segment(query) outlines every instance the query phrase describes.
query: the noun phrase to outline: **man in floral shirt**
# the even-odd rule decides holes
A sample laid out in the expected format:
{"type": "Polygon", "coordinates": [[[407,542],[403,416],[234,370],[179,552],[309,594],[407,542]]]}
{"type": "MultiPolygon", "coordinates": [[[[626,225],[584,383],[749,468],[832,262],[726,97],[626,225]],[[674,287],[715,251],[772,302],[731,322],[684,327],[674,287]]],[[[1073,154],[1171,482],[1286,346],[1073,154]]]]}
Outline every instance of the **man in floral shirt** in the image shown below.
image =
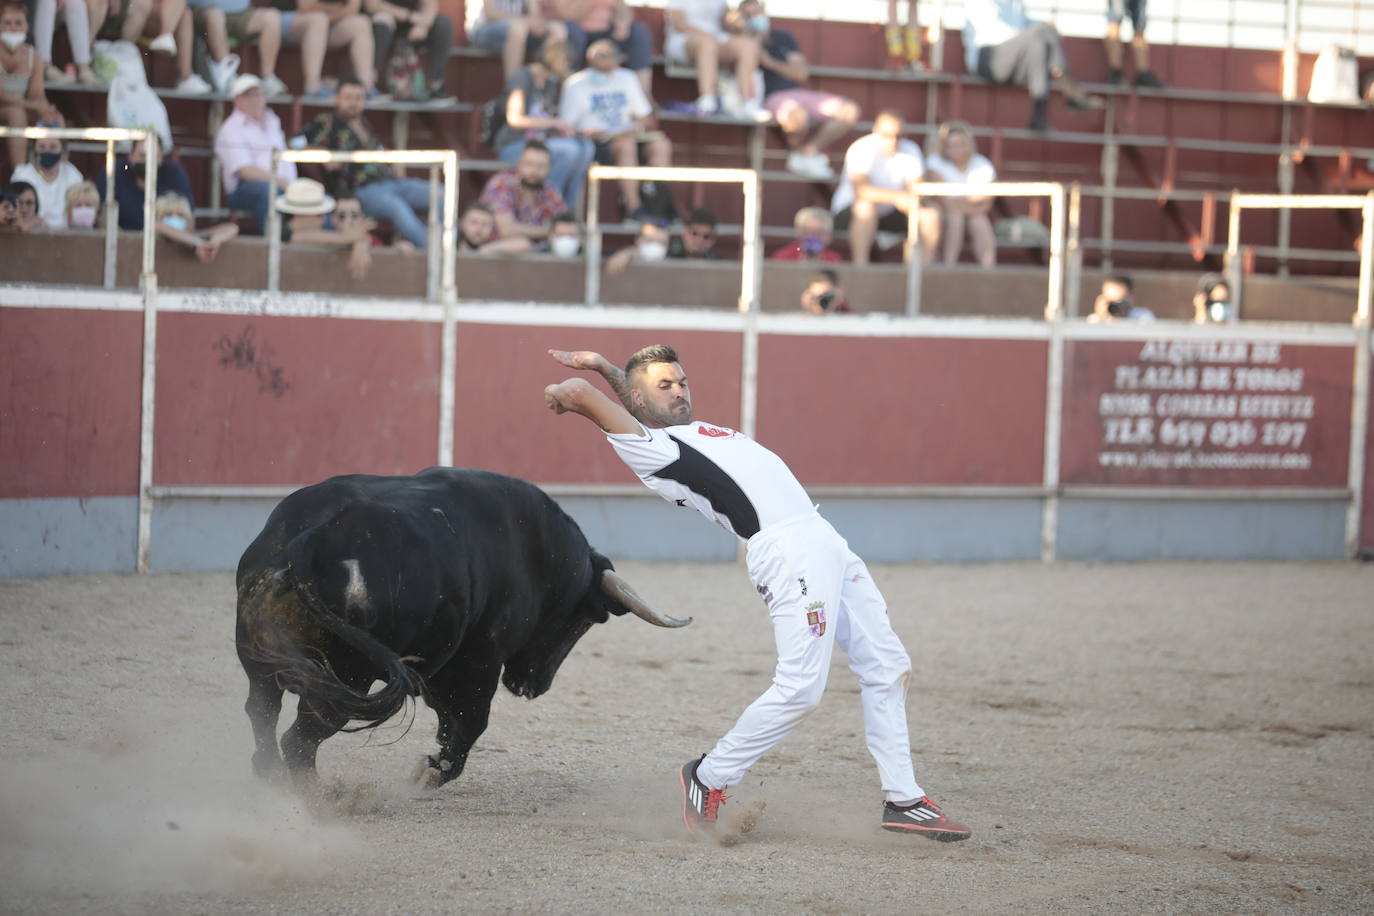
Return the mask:
{"type": "MultiPolygon", "coordinates": [[[[368,218],[389,221],[399,234],[420,250],[425,250],[428,238],[426,221],[418,214],[427,213],[430,199],[429,182],[407,177],[403,166],[374,163],[340,164],[325,164],[327,189],[332,196],[357,196],[368,218]]],[[[353,79],[343,79],[338,87],[334,112],[321,114],[303,128],[303,136],[313,146],[333,151],[384,150],[363,112],[367,95],[362,84],[353,79]]]]}
{"type": "Polygon", "coordinates": [[[526,143],[513,169],[497,173],[487,182],[480,199],[494,214],[498,231],[502,238],[523,237],[533,240],[543,240],[547,238],[554,218],[570,208],[554,185],[547,180],[551,163],[550,151],[542,141],[533,140],[526,143]]]}

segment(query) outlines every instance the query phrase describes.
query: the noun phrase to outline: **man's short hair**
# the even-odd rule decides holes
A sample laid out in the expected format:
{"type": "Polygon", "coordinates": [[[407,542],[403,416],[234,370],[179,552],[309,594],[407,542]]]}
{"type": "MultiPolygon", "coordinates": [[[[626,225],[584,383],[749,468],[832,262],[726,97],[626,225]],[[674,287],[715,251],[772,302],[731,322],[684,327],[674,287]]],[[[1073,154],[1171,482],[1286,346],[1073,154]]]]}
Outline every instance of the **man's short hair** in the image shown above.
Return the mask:
{"type": "Polygon", "coordinates": [[[463,212],[463,216],[469,212],[476,211],[485,213],[494,216],[493,212],[488,205],[481,201],[477,201],[468,205],[463,212]]]}
{"type": "Polygon", "coordinates": [[[551,157],[551,152],[547,144],[541,140],[535,139],[531,139],[526,142],[523,147],[521,152],[523,153],[531,150],[540,151],[551,157]]]}
{"type": "Polygon", "coordinates": [[[350,86],[355,86],[362,90],[366,91],[364,85],[357,76],[349,74],[339,79],[336,91],[341,90],[350,86]]]}
{"type": "Polygon", "coordinates": [[[656,363],[679,363],[678,356],[674,348],[668,345],[660,344],[646,347],[632,355],[625,366],[625,372],[627,376],[631,376],[644,367],[656,363]]]}
{"type": "Polygon", "coordinates": [[[565,210],[553,217],[550,225],[569,224],[577,225],[578,221],[576,214],[569,210],[565,210]]]}
{"type": "Polygon", "coordinates": [[[1121,285],[1130,292],[1134,293],[1134,285],[1131,277],[1124,274],[1115,274],[1107,276],[1104,280],[1104,285],[1107,283],[1113,283],[1121,285]]]}
{"type": "Polygon", "coordinates": [[[684,222],[684,225],[705,225],[710,226],[713,230],[717,225],[717,218],[713,211],[706,207],[698,207],[691,211],[684,222]]]}
{"type": "Polygon", "coordinates": [[[874,123],[883,118],[891,118],[905,125],[905,118],[898,110],[891,108],[884,108],[877,113],[874,117],[874,123]]]}
{"type": "Polygon", "coordinates": [[[817,282],[826,282],[833,286],[839,286],[839,278],[837,272],[829,268],[822,268],[811,275],[808,279],[808,286],[817,282]]]}

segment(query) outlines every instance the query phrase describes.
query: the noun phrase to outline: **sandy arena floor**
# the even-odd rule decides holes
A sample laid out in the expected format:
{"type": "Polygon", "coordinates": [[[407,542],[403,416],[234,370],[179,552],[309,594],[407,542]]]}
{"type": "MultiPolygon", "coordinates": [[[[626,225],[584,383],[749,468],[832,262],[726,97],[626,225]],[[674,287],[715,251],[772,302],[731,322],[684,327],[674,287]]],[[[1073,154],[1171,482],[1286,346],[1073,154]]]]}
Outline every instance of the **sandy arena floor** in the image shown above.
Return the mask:
{"type": "Polygon", "coordinates": [[[972,840],[948,845],[879,831],[876,773],[864,747],[857,688],[839,653],[824,706],[752,772],[722,812],[728,820],[767,802],[756,829],[733,847],[692,841],[680,825],[675,767],[708,747],[767,683],[774,658],[765,610],[740,567],[622,564],[622,571],[668,612],[697,616],[690,629],[664,632],[627,617],[593,629],[572,653],[549,694],[533,703],[498,693],[489,728],[460,780],[435,792],[408,783],[413,763],[433,745],[434,717],[422,707],[414,727],[335,737],[322,746],[321,775],[329,800],[310,800],[252,777],[244,677],[233,651],[234,594],[229,574],[83,577],[0,583],[0,685],[6,725],[0,779],[0,912],[57,914],[583,912],[1374,912],[1374,568],[1356,565],[1227,565],[874,567],[916,666],[909,707],[919,780],[950,813],[974,826],[972,840]]]}

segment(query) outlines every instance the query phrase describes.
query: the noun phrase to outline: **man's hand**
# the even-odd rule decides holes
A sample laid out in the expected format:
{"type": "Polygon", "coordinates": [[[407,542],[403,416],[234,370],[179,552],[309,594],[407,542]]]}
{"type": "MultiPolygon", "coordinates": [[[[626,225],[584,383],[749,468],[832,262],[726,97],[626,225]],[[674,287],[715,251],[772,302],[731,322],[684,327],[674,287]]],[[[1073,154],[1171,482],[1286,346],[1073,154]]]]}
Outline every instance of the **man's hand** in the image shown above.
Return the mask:
{"type": "Polygon", "coordinates": [[[600,372],[607,361],[602,355],[594,351],[570,351],[550,349],[546,352],[558,362],[567,368],[600,372]]]}
{"type": "Polygon", "coordinates": [[[544,389],[546,406],[557,414],[568,412],[579,412],[579,397],[591,387],[585,380],[578,378],[571,378],[561,383],[551,384],[544,389]]]}

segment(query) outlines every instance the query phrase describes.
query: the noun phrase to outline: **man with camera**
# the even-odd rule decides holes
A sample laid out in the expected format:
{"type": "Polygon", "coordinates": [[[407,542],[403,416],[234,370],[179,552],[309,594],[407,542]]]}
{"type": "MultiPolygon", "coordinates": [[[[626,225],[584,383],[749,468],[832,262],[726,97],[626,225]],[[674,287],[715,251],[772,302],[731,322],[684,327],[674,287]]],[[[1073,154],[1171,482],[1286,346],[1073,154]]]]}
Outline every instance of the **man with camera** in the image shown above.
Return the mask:
{"type": "Polygon", "coordinates": [[[1135,304],[1133,281],[1128,275],[1114,275],[1104,279],[1099,293],[1094,302],[1093,312],[1087,316],[1086,321],[1095,323],[1123,321],[1153,322],[1157,316],[1149,309],[1135,304]]]}
{"type": "Polygon", "coordinates": [[[802,310],[808,314],[821,315],[852,312],[843,289],[839,284],[838,274],[833,270],[825,268],[810,276],[800,298],[802,310]]]}

